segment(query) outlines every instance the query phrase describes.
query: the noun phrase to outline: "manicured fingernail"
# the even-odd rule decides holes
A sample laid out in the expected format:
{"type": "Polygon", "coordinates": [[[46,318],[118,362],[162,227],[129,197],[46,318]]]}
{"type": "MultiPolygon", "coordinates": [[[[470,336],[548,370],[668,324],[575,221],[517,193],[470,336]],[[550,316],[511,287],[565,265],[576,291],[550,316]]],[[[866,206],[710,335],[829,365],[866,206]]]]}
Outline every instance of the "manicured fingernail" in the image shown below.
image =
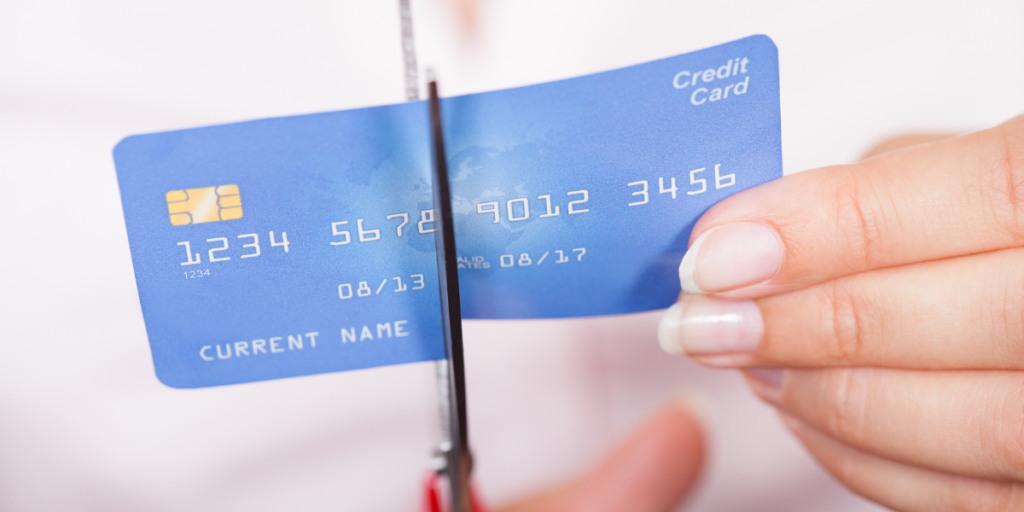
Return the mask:
{"type": "Polygon", "coordinates": [[[699,294],[720,292],[764,281],[777,273],[782,264],[783,252],[778,237],[773,229],[762,224],[745,222],[722,225],[702,233],[685,254],[679,268],[682,290],[689,294],[699,294]]]}
{"type": "Polygon", "coordinates": [[[658,331],[659,344],[665,352],[675,355],[706,355],[751,352],[755,349],[760,342],[763,332],[763,323],[760,312],[755,303],[749,300],[730,300],[704,296],[685,296],[683,300],[675,304],[666,311],[660,321],[658,331]]]}
{"type": "Polygon", "coordinates": [[[778,406],[780,402],[782,382],[784,377],[784,370],[776,368],[750,368],[742,371],[749,379],[749,385],[754,393],[758,395],[761,399],[771,404],[778,406]]]}
{"type": "Polygon", "coordinates": [[[784,370],[777,368],[751,368],[744,370],[746,374],[759,383],[773,389],[777,389],[781,388],[784,370]]]}

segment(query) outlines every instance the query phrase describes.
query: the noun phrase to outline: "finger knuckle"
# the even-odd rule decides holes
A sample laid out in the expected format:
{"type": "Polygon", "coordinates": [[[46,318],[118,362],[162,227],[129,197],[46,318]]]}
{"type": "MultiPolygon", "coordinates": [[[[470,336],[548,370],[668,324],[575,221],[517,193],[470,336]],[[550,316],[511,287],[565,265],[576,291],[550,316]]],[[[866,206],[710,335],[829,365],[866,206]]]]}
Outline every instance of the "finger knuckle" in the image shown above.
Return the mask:
{"type": "Polygon", "coordinates": [[[847,368],[830,372],[821,390],[825,395],[821,402],[825,405],[819,411],[818,423],[832,436],[840,440],[855,443],[863,439],[865,430],[865,422],[864,391],[861,379],[855,378],[854,370],[847,368]]]}
{"type": "Polygon", "coordinates": [[[852,272],[873,268],[878,257],[887,251],[882,234],[884,215],[869,172],[859,172],[851,167],[839,171],[836,177],[834,221],[836,228],[836,239],[841,241],[843,245],[842,250],[836,251],[840,259],[839,263],[852,272]]]}
{"type": "Polygon", "coordinates": [[[1024,250],[1016,250],[1011,251],[1018,260],[995,279],[995,289],[1001,288],[998,293],[992,295],[1002,298],[991,308],[998,316],[993,319],[1003,326],[1007,349],[1006,360],[1017,369],[1024,363],[1024,250]]]}
{"type": "Polygon", "coordinates": [[[1009,391],[1004,392],[1001,400],[995,401],[997,405],[985,414],[980,432],[983,443],[991,447],[997,458],[996,463],[998,467],[993,469],[1017,481],[1024,481],[1024,391],[1021,391],[1021,382],[1016,382],[1016,386],[1011,386],[1009,391]]]}
{"type": "Polygon", "coordinates": [[[980,160],[977,164],[980,169],[981,181],[979,185],[984,204],[999,227],[1009,235],[1011,244],[1016,247],[1024,246],[1024,131],[1011,129],[1006,127],[996,127],[990,133],[992,147],[990,151],[980,151],[980,160]]]}
{"type": "Polygon", "coordinates": [[[823,324],[822,334],[826,338],[825,347],[826,355],[830,360],[840,363],[849,364],[863,359],[865,346],[865,321],[863,317],[865,308],[860,305],[855,295],[840,281],[835,281],[822,286],[823,324]]]}

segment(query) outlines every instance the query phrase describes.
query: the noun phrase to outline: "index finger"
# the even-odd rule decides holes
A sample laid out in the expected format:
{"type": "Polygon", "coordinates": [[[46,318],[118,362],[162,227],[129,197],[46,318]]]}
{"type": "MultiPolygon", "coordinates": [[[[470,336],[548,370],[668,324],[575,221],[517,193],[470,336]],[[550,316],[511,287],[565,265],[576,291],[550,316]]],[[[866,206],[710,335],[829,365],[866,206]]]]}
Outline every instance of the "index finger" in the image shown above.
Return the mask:
{"type": "Polygon", "coordinates": [[[704,459],[704,436],[701,426],[692,415],[687,404],[680,402],[664,408],[637,429],[592,470],[574,482],[522,502],[499,509],[499,512],[561,512],[569,510],[582,510],[592,512],[607,512],[627,510],[639,512],[666,512],[674,510],[697,481],[704,459]]]}
{"type": "Polygon", "coordinates": [[[715,293],[738,298],[751,298],[777,294],[860,272],[932,260],[1024,246],[1024,115],[997,127],[972,134],[883,154],[857,164],[824,168],[791,175],[736,194],[715,205],[698,221],[691,236],[693,241],[680,266],[680,277],[685,293],[715,293]]]}

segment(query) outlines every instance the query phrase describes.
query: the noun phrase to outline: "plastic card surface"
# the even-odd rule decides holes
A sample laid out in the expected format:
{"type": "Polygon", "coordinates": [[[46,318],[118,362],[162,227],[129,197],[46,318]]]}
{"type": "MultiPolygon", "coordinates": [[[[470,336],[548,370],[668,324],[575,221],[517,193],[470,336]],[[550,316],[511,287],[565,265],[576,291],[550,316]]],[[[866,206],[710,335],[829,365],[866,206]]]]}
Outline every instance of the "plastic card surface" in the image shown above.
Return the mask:
{"type": "MultiPolygon", "coordinates": [[[[134,268],[157,375],[167,386],[187,388],[246,382],[443,358],[431,201],[428,111],[424,101],[378,107],[264,120],[128,137],[114,151],[134,268]]],[[[677,270],[694,223],[711,205],[729,195],[782,175],[777,51],[768,37],[754,36],[704,50],[626,68],[551,83],[444,99],[442,109],[450,170],[464,318],[549,318],[630,313],[668,307],[679,292],[677,270]]]]}

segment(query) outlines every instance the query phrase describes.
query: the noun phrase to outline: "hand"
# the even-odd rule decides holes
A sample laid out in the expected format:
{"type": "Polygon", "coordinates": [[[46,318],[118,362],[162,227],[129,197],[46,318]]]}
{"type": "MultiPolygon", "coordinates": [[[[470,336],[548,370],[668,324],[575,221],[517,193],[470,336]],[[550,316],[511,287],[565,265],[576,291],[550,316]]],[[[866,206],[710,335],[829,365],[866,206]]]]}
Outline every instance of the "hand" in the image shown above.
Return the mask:
{"type": "Polygon", "coordinates": [[[591,471],[576,480],[529,499],[498,509],[498,512],[670,512],[681,502],[696,481],[703,463],[704,453],[703,435],[699,425],[683,406],[674,404],[666,407],[638,428],[591,471]]]}
{"type": "Polygon", "coordinates": [[[694,228],[691,246],[679,269],[685,295],[663,317],[658,339],[668,352],[685,353],[708,366],[744,368],[753,391],[780,410],[786,422],[822,465],[852,490],[889,507],[909,511],[972,510],[1024,510],[1024,121],[1021,116],[999,127],[977,133],[889,152],[854,165],[830,167],[792,175],[731,196],[708,211],[694,228]]]}

